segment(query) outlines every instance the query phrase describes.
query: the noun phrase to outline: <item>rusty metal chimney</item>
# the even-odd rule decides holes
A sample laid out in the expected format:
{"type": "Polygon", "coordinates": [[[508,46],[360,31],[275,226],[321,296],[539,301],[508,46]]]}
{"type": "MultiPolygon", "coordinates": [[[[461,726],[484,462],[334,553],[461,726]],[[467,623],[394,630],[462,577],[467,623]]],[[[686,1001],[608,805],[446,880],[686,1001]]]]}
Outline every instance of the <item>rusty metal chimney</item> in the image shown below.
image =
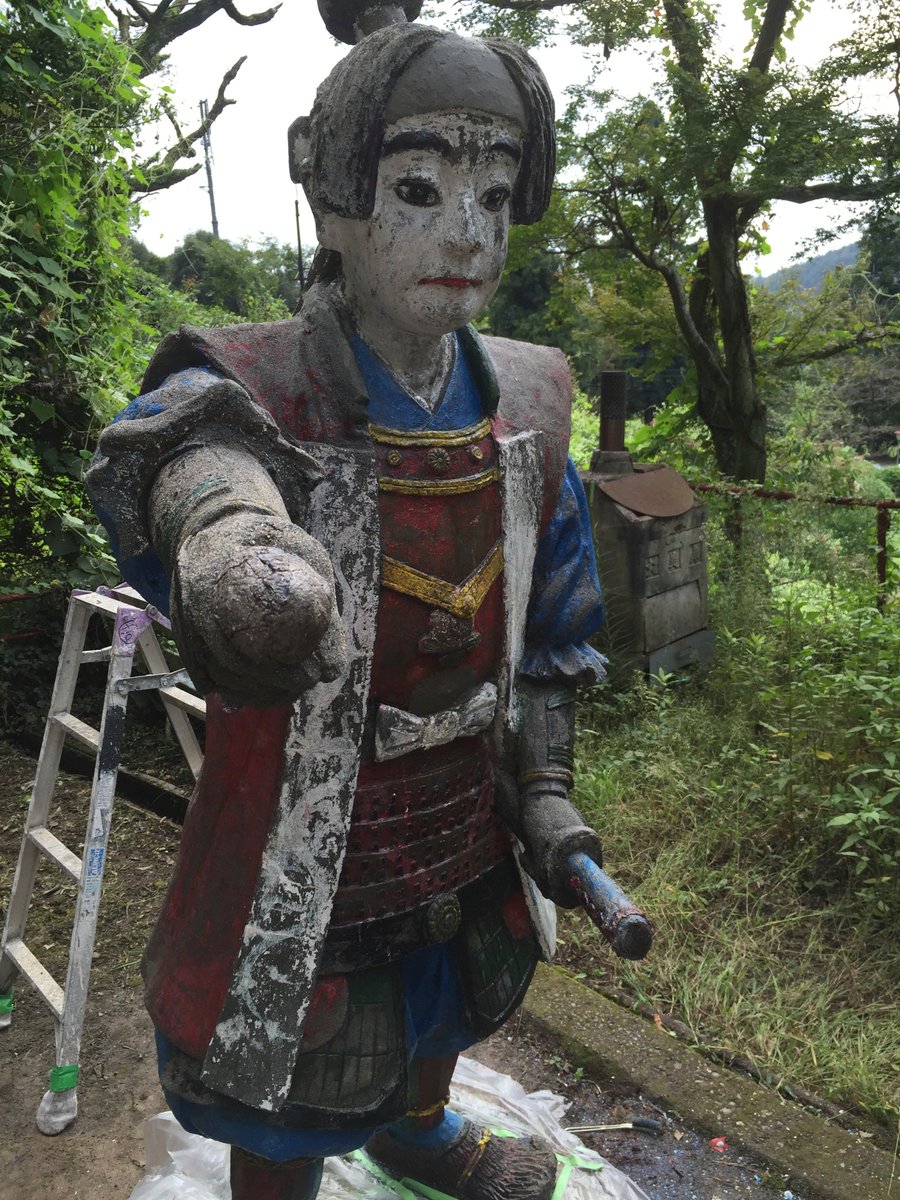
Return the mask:
{"type": "Polygon", "coordinates": [[[630,456],[625,448],[625,425],[627,413],[627,373],[623,371],[603,371],[601,375],[599,448],[592,456],[591,471],[601,473],[606,476],[616,476],[633,473],[633,468],[630,456]]]}

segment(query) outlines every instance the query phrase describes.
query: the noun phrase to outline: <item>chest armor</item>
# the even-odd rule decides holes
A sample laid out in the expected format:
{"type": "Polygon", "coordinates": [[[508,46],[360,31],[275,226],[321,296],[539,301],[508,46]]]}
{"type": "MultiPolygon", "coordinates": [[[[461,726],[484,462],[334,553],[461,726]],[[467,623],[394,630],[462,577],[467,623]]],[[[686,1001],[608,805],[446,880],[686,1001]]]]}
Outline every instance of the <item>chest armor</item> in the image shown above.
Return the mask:
{"type": "Polygon", "coordinates": [[[383,571],[370,696],[375,704],[388,704],[422,716],[446,709],[471,688],[495,678],[502,624],[502,560],[498,451],[486,420],[470,428],[450,432],[410,433],[373,428],[378,473],[383,571]]]}
{"type": "MultiPolygon", "coordinates": [[[[472,427],[446,432],[407,432],[370,428],[376,449],[383,567],[370,695],[372,718],[380,705],[389,705],[423,717],[446,710],[479,684],[496,681],[503,626],[503,562],[498,452],[487,419],[472,427]]],[[[493,813],[493,788],[490,759],[484,737],[473,735],[433,749],[416,750],[385,762],[376,762],[370,737],[362,761],[341,881],[332,913],[332,931],[370,921],[382,922],[420,911],[424,920],[422,942],[441,939],[428,934],[428,914],[435,904],[479,877],[507,853],[509,840],[493,813]]]]}

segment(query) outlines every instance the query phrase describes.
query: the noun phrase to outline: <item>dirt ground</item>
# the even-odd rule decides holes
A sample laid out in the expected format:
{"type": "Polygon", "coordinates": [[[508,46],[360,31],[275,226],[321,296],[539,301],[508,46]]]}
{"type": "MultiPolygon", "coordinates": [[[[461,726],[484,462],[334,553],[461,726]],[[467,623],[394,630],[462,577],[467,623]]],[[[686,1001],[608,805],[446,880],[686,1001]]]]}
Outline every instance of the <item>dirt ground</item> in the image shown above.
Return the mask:
{"type": "MultiPolygon", "coordinates": [[[[142,1122],[166,1106],[156,1080],[151,1025],[141,1004],[138,962],[177,851],[179,829],[171,823],[120,800],[114,814],[82,1048],[78,1120],[56,1139],[39,1134],[33,1118],[53,1062],[53,1018],[27,983],[18,987],[12,1025],[0,1033],[0,1200],[125,1200],[144,1173],[142,1122]]],[[[638,1182],[653,1200],[735,1200],[739,1197],[773,1200],[786,1194],[783,1182],[767,1177],[763,1168],[729,1152],[717,1153],[705,1140],[636,1094],[611,1088],[588,1078],[560,1057],[554,1046],[516,1020],[477,1048],[473,1055],[495,1069],[514,1075],[529,1090],[545,1088],[564,1094],[571,1104],[566,1124],[613,1123],[641,1114],[663,1122],[660,1138],[628,1131],[586,1135],[583,1140],[638,1182]]],[[[39,873],[27,942],[59,980],[63,979],[75,889],[46,864],[39,873]]],[[[0,741],[0,905],[8,900],[35,761],[0,741]]],[[[83,838],[89,787],[82,779],[62,775],[50,828],[77,853],[83,838]]]]}

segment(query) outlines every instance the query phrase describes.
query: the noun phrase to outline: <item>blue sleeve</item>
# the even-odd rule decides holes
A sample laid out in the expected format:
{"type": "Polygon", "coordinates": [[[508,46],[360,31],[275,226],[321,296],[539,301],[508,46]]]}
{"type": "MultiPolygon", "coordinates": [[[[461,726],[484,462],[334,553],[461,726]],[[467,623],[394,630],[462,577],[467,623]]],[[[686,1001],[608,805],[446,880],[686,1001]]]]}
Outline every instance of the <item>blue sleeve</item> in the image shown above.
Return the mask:
{"type": "Polygon", "coordinates": [[[594,553],[589,512],[583,487],[574,463],[569,459],[555,512],[538,545],[533,572],[532,590],[526,625],[525,650],[520,670],[524,675],[541,680],[568,679],[582,683],[597,682],[605,676],[606,659],[589,645],[587,640],[600,629],[604,620],[603,602],[594,553]]]}

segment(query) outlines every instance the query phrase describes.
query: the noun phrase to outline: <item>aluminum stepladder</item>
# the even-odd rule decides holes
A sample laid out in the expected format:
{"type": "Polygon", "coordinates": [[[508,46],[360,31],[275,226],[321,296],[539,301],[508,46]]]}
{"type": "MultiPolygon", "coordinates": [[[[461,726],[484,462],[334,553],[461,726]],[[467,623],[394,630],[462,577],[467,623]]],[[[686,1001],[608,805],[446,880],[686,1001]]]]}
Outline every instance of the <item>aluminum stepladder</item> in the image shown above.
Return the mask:
{"type": "Polygon", "coordinates": [[[158,690],[190,769],[197,778],[203,755],[186,713],[205,717],[205,702],[179,685],[191,683],[185,670],[170,671],[153,626],[168,630],[170,622],[130,588],[123,586],[91,592],[75,591],[70,598],[59,663],[25,825],[0,951],[0,1028],[11,1022],[13,980],[20,974],[32,984],[54,1014],[56,1031],[56,1065],[50,1072],[50,1087],[39,1103],[36,1120],[40,1131],[51,1136],[64,1130],[76,1117],[79,1055],[102,882],[129,694],[137,690],[158,690]],[[77,883],[76,909],[65,984],[62,988],[24,942],[38,862],[42,853],[77,883]],[[96,754],[83,854],[80,858],[63,844],[47,826],[66,735],[96,754]],[[90,727],[70,712],[82,664],[109,661],[100,730],[90,727]],[[99,650],[84,650],[89,621],[97,613],[112,619],[111,645],[99,650]],[[139,652],[148,673],[134,675],[135,653],[139,652]]]}

